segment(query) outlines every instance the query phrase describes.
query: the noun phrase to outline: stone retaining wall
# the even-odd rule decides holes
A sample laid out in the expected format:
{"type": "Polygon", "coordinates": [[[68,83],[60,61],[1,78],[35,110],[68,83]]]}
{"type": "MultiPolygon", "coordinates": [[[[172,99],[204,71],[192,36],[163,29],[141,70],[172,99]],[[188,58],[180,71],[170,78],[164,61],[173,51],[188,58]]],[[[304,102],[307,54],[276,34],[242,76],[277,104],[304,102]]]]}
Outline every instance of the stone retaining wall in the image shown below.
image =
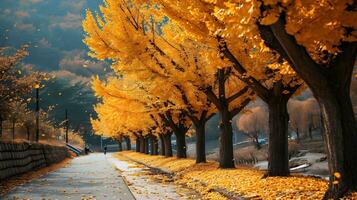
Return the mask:
{"type": "Polygon", "coordinates": [[[69,153],[66,147],[53,146],[49,145],[32,143],[33,144],[27,143],[16,144],[8,143],[0,143],[0,181],[10,177],[31,171],[37,169],[48,166],[55,163],[59,162],[63,160],[67,157],[69,157],[69,153]]]}

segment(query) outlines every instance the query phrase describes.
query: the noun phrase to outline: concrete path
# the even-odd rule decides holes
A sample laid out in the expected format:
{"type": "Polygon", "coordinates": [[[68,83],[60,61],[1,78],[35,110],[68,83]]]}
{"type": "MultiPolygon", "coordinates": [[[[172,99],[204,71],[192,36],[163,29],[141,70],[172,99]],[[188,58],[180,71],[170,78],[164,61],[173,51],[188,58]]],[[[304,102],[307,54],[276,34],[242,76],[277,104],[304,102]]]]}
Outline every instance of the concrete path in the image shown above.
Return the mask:
{"type": "Polygon", "coordinates": [[[196,192],[190,189],[182,187],[181,185],[175,184],[173,179],[163,175],[153,172],[148,168],[142,165],[135,163],[129,162],[116,158],[111,155],[107,156],[108,161],[112,163],[121,171],[121,175],[125,178],[128,184],[130,189],[134,195],[137,200],[197,200],[201,199],[196,192]]]}
{"type": "Polygon", "coordinates": [[[87,199],[106,200],[133,200],[135,199],[120,175],[116,170],[111,163],[109,163],[103,154],[93,154],[76,158],[66,167],[50,173],[21,186],[17,188],[5,196],[0,198],[1,199],[15,199],[50,200],[48,199],[55,200],[55,199],[62,200],[70,199],[77,200],[87,199]]]}

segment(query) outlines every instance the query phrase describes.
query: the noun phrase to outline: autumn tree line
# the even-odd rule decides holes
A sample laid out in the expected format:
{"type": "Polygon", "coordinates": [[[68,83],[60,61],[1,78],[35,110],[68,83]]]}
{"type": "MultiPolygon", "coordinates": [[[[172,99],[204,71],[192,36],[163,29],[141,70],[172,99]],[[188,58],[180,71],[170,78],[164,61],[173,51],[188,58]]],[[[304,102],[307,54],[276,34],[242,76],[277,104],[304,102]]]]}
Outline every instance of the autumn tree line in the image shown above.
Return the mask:
{"type": "MultiPolygon", "coordinates": [[[[65,131],[63,127],[55,127],[54,123],[51,120],[49,114],[54,108],[54,105],[46,109],[40,109],[38,113],[30,107],[36,103],[35,101],[34,90],[38,89],[43,90],[47,81],[54,78],[49,74],[33,70],[31,67],[24,67],[22,60],[29,55],[28,50],[28,45],[24,45],[19,49],[15,49],[11,47],[0,47],[0,116],[0,141],[15,141],[19,142],[24,141],[28,141],[37,142],[41,140],[43,142],[58,144],[59,138],[64,136],[65,131]],[[36,132],[37,127],[36,119],[37,113],[39,121],[38,124],[39,134],[37,137],[36,132]]],[[[76,133],[72,131],[69,131],[69,138],[72,143],[73,144],[82,146],[84,143],[83,139],[76,133]]]]}
{"type": "Polygon", "coordinates": [[[196,163],[205,162],[205,124],[215,114],[219,114],[219,167],[224,168],[234,168],[232,118],[236,115],[243,112],[248,104],[259,98],[267,104],[269,121],[268,166],[266,176],[289,176],[288,140],[289,118],[287,106],[289,99],[298,95],[307,88],[311,90],[318,103],[321,113],[322,132],[325,143],[331,177],[325,198],[338,198],[357,189],[357,152],[355,148],[357,141],[357,127],[350,95],[350,86],[357,54],[356,32],[357,24],[356,2],[347,0],[317,1],[278,1],[266,0],[238,1],[140,0],[122,1],[105,0],[98,13],[87,11],[83,26],[86,33],[84,41],[90,50],[89,55],[100,60],[110,60],[113,71],[104,81],[97,77],[93,79],[92,87],[101,102],[94,107],[99,117],[91,120],[94,130],[98,133],[129,142],[135,139],[138,152],[145,152],[148,146],[153,148],[152,152],[157,154],[158,141],[161,141],[160,154],[172,157],[171,140],[172,134],[176,136],[176,157],[186,158],[186,135],[196,134],[196,163]]]}

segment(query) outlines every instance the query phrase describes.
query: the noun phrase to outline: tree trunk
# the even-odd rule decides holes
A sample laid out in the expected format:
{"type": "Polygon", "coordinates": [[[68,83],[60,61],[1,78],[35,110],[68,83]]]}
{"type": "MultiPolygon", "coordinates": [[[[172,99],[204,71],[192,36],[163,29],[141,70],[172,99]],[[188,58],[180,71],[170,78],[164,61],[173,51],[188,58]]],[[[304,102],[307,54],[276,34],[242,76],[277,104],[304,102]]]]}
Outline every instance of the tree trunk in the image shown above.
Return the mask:
{"type": "Polygon", "coordinates": [[[165,151],[165,157],[171,157],[173,156],[172,149],[171,139],[172,133],[168,133],[164,135],[164,139],[165,151]]]}
{"type": "Polygon", "coordinates": [[[3,133],[3,121],[1,117],[0,118],[0,139],[2,137],[3,133]]]}
{"type": "Polygon", "coordinates": [[[153,136],[151,136],[149,142],[150,140],[150,155],[154,155],[154,140],[153,136]]]}
{"type": "Polygon", "coordinates": [[[312,132],[312,128],[311,125],[309,125],[308,130],[308,132],[310,140],[313,140],[312,132]]]}
{"type": "Polygon", "coordinates": [[[164,135],[160,134],[160,155],[165,156],[165,148],[164,139],[164,135]]]}
{"type": "Polygon", "coordinates": [[[357,152],[355,146],[357,143],[357,130],[351,101],[349,95],[349,91],[345,91],[339,91],[334,94],[331,94],[318,98],[322,112],[323,128],[322,126],[325,145],[328,147],[327,150],[329,162],[330,179],[328,192],[326,194],[326,198],[332,198],[337,199],[341,197],[350,190],[357,191],[357,152]],[[341,178],[337,179],[334,176],[335,171],[341,174],[341,178]],[[338,180],[338,184],[333,184],[333,180],[338,180]]]}
{"type": "Polygon", "coordinates": [[[196,129],[196,139],[197,137],[196,146],[196,163],[202,163],[206,162],[205,141],[205,123],[199,125],[195,125],[196,129]]]}
{"type": "Polygon", "coordinates": [[[140,137],[140,153],[145,153],[145,148],[146,150],[145,143],[145,138],[144,137],[140,137]]]}
{"type": "Polygon", "coordinates": [[[27,135],[27,140],[30,141],[30,128],[28,127],[26,127],[27,135]]]}
{"type": "Polygon", "coordinates": [[[157,138],[155,136],[154,141],[154,150],[153,148],[154,152],[153,150],[153,155],[158,155],[158,150],[159,146],[157,138]]]}
{"type": "Polygon", "coordinates": [[[287,110],[287,103],[288,99],[281,96],[275,96],[277,97],[272,97],[268,103],[269,111],[269,148],[268,169],[267,176],[289,176],[289,169],[288,146],[288,128],[289,116],[287,110]]]}
{"type": "Polygon", "coordinates": [[[231,121],[232,119],[231,115],[228,109],[228,105],[226,106],[222,106],[222,108],[219,112],[220,118],[220,123],[219,127],[220,131],[220,140],[219,138],[220,145],[219,156],[220,154],[219,164],[220,168],[234,168],[235,166],[234,162],[233,145],[233,134],[231,121]]]}
{"type": "Polygon", "coordinates": [[[155,136],[151,136],[150,141],[150,148],[151,146],[150,154],[153,155],[158,155],[158,142],[156,137],[155,136]]]}
{"type": "Polygon", "coordinates": [[[149,137],[145,137],[144,139],[145,147],[144,152],[145,154],[149,154],[149,137]]]}
{"type": "Polygon", "coordinates": [[[13,121],[12,126],[12,135],[14,141],[15,139],[15,121],[13,121]]]}
{"type": "Polygon", "coordinates": [[[300,137],[299,128],[296,128],[297,142],[298,143],[300,143],[300,137]]]}
{"type": "Polygon", "coordinates": [[[122,141],[120,138],[118,141],[118,148],[119,152],[123,150],[122,145],[122,141]]]}
{"type": "Polygon", "coordinates": [[[176,146],[177,158],[187,158],[186,148],[185,133],[185,132],[180,130],[180,131],[175,132],[176,138],[176,146]]]}
{"type": "Polygon", "coordinates": [[[140,145],[140,139],[138,138],[136,138],[136,152],[140,152],[140,148],[141,150],[140,145]]]}
{"type": "Polygon", "coordinates": [[[125,137],[126,144],[127,150],[131,150],[131,141],[129,137],[125,137]]]}

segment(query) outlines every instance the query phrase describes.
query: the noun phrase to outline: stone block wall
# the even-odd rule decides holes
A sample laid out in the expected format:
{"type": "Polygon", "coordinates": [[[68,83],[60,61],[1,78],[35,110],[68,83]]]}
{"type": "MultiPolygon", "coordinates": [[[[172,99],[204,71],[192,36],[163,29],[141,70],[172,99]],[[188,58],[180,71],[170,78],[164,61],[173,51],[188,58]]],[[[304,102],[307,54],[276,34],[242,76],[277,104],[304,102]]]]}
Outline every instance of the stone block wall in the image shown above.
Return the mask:
{"type": "Polygon", "coordinates": [[[10,177],[31,171],[37,169],[48,166],[52,164],[57,163],[61,161],[70,156],[67,148],[65,147],[47,145],[43,144],[32,143],[22,143],[18,144],[8,143],[4,143],[0,142],[0,181],[10,177]]]}

